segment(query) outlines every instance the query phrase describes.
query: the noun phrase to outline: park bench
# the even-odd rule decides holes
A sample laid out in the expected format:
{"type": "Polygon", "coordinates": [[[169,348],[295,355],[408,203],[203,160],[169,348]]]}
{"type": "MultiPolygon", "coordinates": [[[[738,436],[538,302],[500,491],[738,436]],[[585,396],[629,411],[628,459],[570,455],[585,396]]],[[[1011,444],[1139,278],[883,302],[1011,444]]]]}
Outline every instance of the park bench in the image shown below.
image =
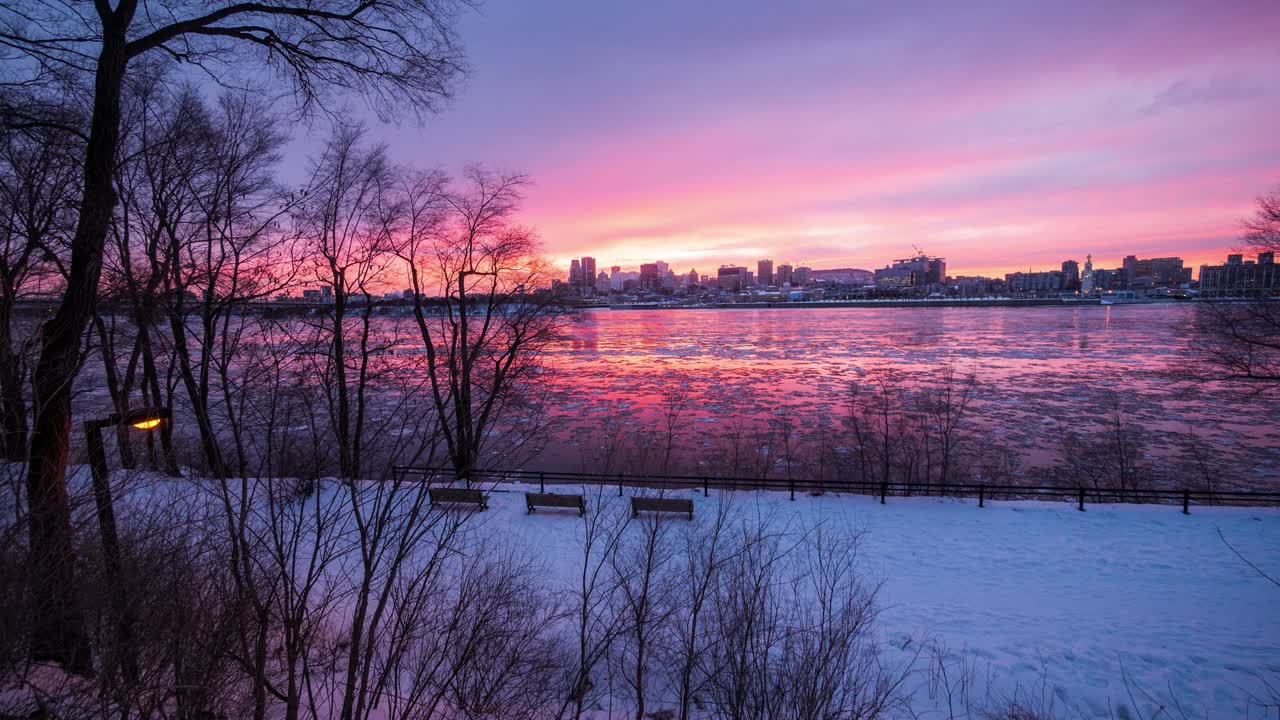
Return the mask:
{"type": "Polygon", "coordinates": [[[465,504],[474,505],[481,510],[487,509],[487,498],[481,491],[477,490],[457,488],[429,488],[430,505],[434,507],[439,504],[465,504]]]}
{"type": "Polygon", "coordinates": [[[527,513],[532,514],[537,506],[578,509],[580,516],[585,515],[585,501],[583,495],[577,495],[528,492],[526,495],[527,513]]]}
{"type": "Polygon", "coordinates": [[[687,513],[689,519],[693,520],[693,500],[686,499],[639,497],[631,497],[632,516],[636,518],[641,511],[664,512],[672,512],[687,513]]]}

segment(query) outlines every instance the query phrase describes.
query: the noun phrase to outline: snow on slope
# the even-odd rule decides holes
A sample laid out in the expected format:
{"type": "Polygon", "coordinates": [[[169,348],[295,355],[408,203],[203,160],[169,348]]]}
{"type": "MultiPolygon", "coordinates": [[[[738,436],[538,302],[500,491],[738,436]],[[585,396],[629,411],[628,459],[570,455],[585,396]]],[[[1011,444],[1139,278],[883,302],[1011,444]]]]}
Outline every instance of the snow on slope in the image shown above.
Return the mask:
{"type": "MultiPolygon", "coordinates": [[[[1234,556],[1218,536],[1219,529],[1245,557],[1280,577],[1280,509],[1194,508],[1190,517],[1169,506],[1094,505],[1082,513],[1069,503],[1005,502],[978,509],[976,502],[931,498],[893,498],[883,507],[874,497],[799,496],[792,503],[783,492],[739,492],[734,495],[735,512],[771,514],[798,526],[821,522],[832,528],[867,531],[861,557],[868,572],[882,578],[883,631],[905,657],[932,637],[954,649],[965,648],[982,673],[992,672],[996,693],[1042,688],[1042,670],[1057,710],[1070,717],[1124,716],[1116,707],[1133,704],[1123,676],[1162,702],[1177,701],[1194,717],[1261,717],[1264,711],[1248,700],[1260,687],[1259,675],[1280,682],[1280,590],[1234,556]]],[[[552,582],[567,588],[578,559],[576,513],[541,512],[528,517],[520,492],[494,492],[482,524],[545,560],[552,582]]],[[[694,498],[698,518],[711,518],[720,496],[685,490],[678,495],[694,498]]]]}

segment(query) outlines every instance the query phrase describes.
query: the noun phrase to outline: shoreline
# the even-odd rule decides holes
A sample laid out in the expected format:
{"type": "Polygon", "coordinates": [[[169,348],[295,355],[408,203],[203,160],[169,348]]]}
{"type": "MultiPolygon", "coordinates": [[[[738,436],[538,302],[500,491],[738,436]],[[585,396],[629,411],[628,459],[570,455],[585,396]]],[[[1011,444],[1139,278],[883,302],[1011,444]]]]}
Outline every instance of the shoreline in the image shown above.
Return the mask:
{"type": "Polygon", "coordinates": [[[605,306],[586,306],[590,309],[628,310],[681,310],[736,309],[748,310],[769,309],[858,308],[899,307],[963,308],[978,307],[1061,307],[1129,305],[1178,304],[1195,301],[1185,300],[1127,300],[1104,304],[1101,299],[1085,299],[1079,300],[994,298],[990,299],[862,300],[724,303],[682,304],[613,304],[605,306]]]}

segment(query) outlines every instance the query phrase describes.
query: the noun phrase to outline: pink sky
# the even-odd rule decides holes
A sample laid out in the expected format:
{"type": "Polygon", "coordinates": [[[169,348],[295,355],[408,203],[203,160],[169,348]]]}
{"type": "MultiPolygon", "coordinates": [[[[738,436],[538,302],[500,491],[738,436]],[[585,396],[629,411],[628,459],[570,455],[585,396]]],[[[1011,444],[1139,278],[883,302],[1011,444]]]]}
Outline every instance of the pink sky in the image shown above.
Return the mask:
{"type": "Polygon", "coordinates": [[[593,255],[601,269],[663,259],[679,270],[711,271],[721,263],[752,263],[760,257],[816,267],[879,267],[918,248],[946,257],[950,274],[998,274],[1022,268],[1047,269],[1092,252],[1097,267],[1118,266],[1123,255],[1181,255],[1192,265],[1219,261],[1237,239],[1255,196],[1280,184],[1280,3],[1270,0],[1075,2],[1018,1],[865,3],[819,0],[791,3],[661,1],[631,6],[575,0],[550,4],[493,0],[461,27],[475,72],[450,108],[421,128],[405,127],[385,133],[398,158],[455,169],[468,162],[528,172],[534,179],[523,218],[541,233],[548,255],[565,269],[573,256],[593,255]]]}

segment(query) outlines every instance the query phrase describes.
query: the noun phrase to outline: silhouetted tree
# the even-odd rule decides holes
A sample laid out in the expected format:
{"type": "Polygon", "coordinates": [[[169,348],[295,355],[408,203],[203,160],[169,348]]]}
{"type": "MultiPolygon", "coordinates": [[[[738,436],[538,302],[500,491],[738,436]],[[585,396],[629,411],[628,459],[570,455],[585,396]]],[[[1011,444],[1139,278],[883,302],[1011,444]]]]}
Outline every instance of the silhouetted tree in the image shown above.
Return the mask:
{"type": "Polygon", "coordinates": [[[5,54],[0,86],[58,93],[83,82],[93,87],[77,225],[71,244],[67,289],[55,314],[45,323],[33,376],[34,410],[28,482],[31,546],[39,598],[33,657],[58,661],[80,672],[89,668],[89,654],[73,592],[69,512],[65,476],[70,440],[72,383],[80,366],[80,343],[94,311],[105,243],[117,200],[113,179],[120,134],[122,89],[126,78],[149,62],[173,61],[193,64],[222,79],[263,64],[285,80],[304,110],[330,91],[342,90],[361,95],[382,116],[403,105],[420,112],[436,107],[462,66],[451,28],[459,0],[268,0],[264,2],[226,2],[138,0],[98,0],[91,6],[66,3],[30,3],[19,0],[0,3],[0,43],[5,54]]]}
{"type": "Polygon", "coordinates": [[[414,299],[414,315],[424,349],[431,393],[451,464],[460,479],[468,477],[485,449],[496,425],[508,412],[527,401],[534,382],[548,369],[541,360],[544,349],[557,338],[566,318],[564,308],[532,290],[547,284],[550,275],[535,234],[513,222],[525,177],[469,169],[459,191],[441,183],[438,177],[426,176],[413,185],[407,205],[414,220],[402,235],[399,252],[404,261],[414,299]],[[441,303],[428,303],[429,296],[442,296],[441,303]]]}
{"type": "MultiPolygon", "coordinates": [[[[1280,298],[1263,296],[1244,302],[1210,302],[1197,305],[1192,325],[1191,345],[1194,361],[1190,366],[1177,368],[1176,375],[1203,381],[1219,380],[1246,384],[1253,393],[1272,393],[1280,391],[1280,298]]],[[[1280,252],[1280,188],[1257,198],[1255,215],[1243,222],[1243,238],[1247,249],[1256,252],[1280,252]]]]}

